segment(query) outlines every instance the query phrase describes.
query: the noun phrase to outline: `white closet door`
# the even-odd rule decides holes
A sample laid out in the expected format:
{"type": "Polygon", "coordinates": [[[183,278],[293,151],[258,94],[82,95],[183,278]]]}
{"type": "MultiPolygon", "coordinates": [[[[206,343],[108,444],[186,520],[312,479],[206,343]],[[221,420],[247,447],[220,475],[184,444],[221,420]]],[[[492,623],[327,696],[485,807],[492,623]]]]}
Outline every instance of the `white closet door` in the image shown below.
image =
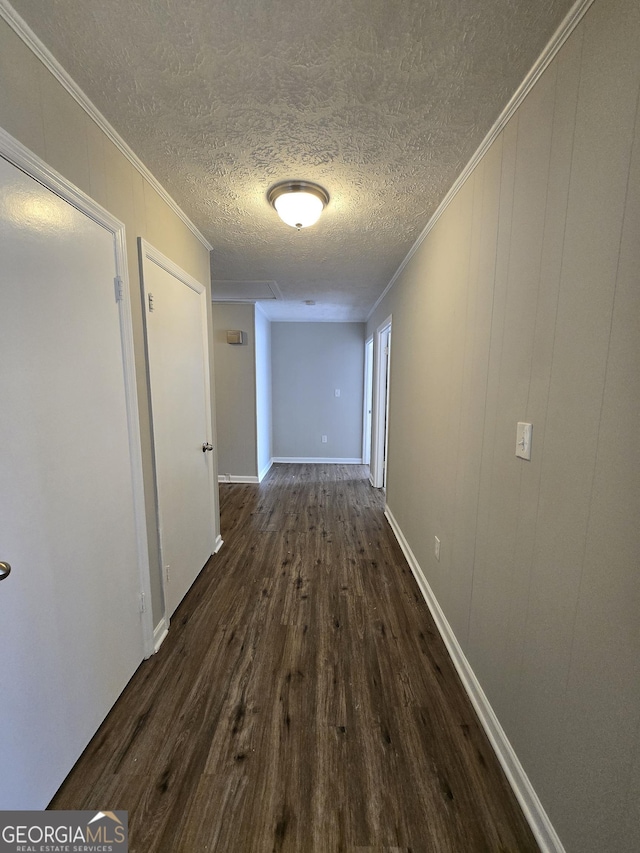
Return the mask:
{"type": "Polygon", "coordinates": [[[46,806],[143,658],[143,639],[139,611],[140,569],[123,358],[123,333],[114,284],[115,268],[114,234],[0,157],[0,559],[12,565],[11,573],[0,584],[0,689],[2,717],[0,728],[0,809],[38,809],[46,806]]]}
{"type": "Polygon", "coordinates": [[[161,553],[163,564],[166,616],[170,617],[213,552],[215,539],[213,483],[213,452],[202,448],[211,445],[211,410],[209,390],[209,359],[206,314],[206,289],[147,243],[141,240],[147,343],[151,391],[161,553]]]}

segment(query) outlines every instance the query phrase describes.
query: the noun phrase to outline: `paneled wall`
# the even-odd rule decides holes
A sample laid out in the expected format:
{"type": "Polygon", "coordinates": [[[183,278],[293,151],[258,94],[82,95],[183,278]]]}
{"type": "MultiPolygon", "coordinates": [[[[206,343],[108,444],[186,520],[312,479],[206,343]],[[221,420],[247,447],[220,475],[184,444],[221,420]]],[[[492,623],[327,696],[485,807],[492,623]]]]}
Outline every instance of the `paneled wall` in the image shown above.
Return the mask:
{"type": "Polygon", "coordinates": [[[393,314],[388,492],[388,505],[567,851],[574,853],[624,853],[640,849],[640,451],[636,436],[640,407],[640,12],[637,0],[597,0],[417,250],[368,323],[369,334],[388,314],[393,314]],[[516,421],[533,423],[533,451],[530,463],[515,457],[516,421]],[[434,535],[442,539],[440,562],[434,557],[434,535]]]}
{"type": "Polygon", "coordinates": [[[154,492],[148,387],[144,348],[137,240],[140,235],[208,288],[210,279],[208,250],[183,221],[66,90],[4,20],[0,18],[0,126],[125,224],[133,322],[149,542],[154,623],[158,623],[163,610],[154,492]]]}

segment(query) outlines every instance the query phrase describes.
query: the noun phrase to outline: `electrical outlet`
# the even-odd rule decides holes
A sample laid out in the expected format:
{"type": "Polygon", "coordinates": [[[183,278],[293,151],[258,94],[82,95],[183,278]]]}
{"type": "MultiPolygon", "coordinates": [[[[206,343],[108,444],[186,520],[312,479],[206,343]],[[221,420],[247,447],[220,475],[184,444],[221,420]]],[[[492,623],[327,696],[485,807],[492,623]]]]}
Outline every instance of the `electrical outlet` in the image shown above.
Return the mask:
{"type": "Polygon", "coordinates": [[[327,442],[327,435],[322,435],[321,440],[323,444],[326,444],[327,442]]]}
{"type": "Polygon", "coordinates": [[[440,560],[440,547],[441,543],[439,538],[435,535],[434,550],[435,556],[438,561],[440,560]]]}

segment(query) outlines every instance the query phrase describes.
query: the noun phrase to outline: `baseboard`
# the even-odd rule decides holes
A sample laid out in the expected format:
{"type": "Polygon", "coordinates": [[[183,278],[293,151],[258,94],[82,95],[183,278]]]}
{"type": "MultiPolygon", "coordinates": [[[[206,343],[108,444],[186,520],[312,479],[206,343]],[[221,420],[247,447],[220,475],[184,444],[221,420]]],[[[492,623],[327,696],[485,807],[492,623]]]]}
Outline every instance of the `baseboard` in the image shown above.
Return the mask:
{"type": "Polygon", "coordinates": [[[258,477],[258,481],[261,482],[267,474],[271,468],[274,461],[271,457],[268,463],[259,473],[258,477]]]}
{"type": "Polygon", "coordinates": [[[221,535],[218,535],[215,540],[213,554],[217,554],[220,550],[223,544],[224,544],[221,535]]]}
{"type": "Polygon", "coordinates": [[[565,853],[564,848],[529,779],[506,735],[434,594],[418,562],[391,511],[387,505],[385,515],[405,556],[447,648],[460,678],[528,822],[543,853],[565,853]]]}
{"type": "Polygon", "coordinates": [[[154,653],[157,653],[160,647],[168,635],[168,622],[164,616],[154,630],[153,635],[154,653]]]}
{"type": "Polygon", "coordinates": [[[218,474],[218,483],[256,484],[260,482],[258,476],[251,475],[218,474]]]}
{"type": "Polygon", "coordinates": [[[273,457],[273,463],[310,464],[329,464],[362,465],[362,458],[332,458],[310,457],[273,457]]]}

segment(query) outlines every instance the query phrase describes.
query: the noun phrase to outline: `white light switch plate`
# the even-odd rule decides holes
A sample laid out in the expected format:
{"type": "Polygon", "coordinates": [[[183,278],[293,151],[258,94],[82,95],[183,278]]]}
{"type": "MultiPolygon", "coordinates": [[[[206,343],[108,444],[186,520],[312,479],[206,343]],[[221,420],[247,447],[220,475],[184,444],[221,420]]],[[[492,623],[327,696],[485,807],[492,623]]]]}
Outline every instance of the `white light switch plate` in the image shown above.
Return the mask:
{"type": "Polygon", "coordinates": [[[516,454],[517,457],[531,461],[532,426],[530,423],[518,422],[517,427],[516,454]]]}

